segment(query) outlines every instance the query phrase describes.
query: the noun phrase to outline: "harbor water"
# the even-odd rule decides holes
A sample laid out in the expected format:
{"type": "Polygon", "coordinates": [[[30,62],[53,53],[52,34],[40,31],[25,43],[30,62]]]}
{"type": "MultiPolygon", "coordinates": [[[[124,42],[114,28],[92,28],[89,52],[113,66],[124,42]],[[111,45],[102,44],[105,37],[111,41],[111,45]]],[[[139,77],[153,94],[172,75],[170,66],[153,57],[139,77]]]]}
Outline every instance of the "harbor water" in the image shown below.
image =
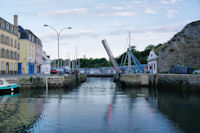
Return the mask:
{"type": "Polygon", "coordinates": [[[200,132],[200,94],[197,92],[186,92],[183,90],[161,89],[137,88],[127,88],[121,87],[115,83],[114,83],[112,78],[88,78],[87,82],[83,83],[76,88],[72,89],[50,88],[43,89],[37,88],[33,89],[20,89],[18,93],[12,94],[2,94],[0,97],[0,132],[4,133],[19,132],[46,133],[183,133],[187,133],[200,132]]]}

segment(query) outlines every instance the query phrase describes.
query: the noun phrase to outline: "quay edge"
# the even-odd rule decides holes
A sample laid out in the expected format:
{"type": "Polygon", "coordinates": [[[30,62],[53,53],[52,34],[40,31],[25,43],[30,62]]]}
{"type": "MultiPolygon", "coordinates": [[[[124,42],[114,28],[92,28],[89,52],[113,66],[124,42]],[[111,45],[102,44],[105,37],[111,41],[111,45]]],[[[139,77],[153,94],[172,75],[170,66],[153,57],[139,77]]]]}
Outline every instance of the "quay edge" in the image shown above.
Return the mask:
{"type": "Polygon", "coordinates": [[[9,77],[5,77],[6,80],[10,83],[17,83],[21,85],[21,88],[37,88],[35,87],[45,88],[47,84],[49,88],[57,87],[60,88],[73,88],[78,85],[86,81],[87,81],[87,76],[83,74],[78,74],[80,75],[58,75],[40,76],[27,76],[9,77]]]}
{"type": "Polygon", "coordinates": [[[158,88],[179,89],[196,90],[200,90],[200,75],[184,74],[121,74],[118,80],[123,86],[142,86],[158,88]]]}

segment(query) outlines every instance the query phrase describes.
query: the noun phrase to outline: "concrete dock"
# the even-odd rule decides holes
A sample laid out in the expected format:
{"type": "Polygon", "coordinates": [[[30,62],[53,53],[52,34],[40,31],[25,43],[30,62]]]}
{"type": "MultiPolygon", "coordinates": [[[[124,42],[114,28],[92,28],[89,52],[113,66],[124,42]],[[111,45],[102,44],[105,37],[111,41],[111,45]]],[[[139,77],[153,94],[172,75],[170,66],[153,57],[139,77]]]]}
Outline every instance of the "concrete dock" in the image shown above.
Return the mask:
{"type": "Polygon", "coordinates": [[[87,76],[83,74],[78,74],[80,75],[60,75],[38,76],[23,76],[15,77],[13,76],[9,77],[4,77],[8,82],[12,83],[16,83],[20,84],[22,88],[27,88],[38,87],[43,88],[47,86],[48,84],[48,87],[60,87],[71,88],[81,83],[86,81],[87,80],[87,76]]]}
{"type": "Polygon", "coordinates": [[[169,88],[188,89],[196,89],[200,90],[200,75],[184,74],[122,74],[119,79],[119,83],[120,82],[123,84],[121,85],[130,86],[143,86],[161,88],[166,88],[171,89],[169,88]]]}

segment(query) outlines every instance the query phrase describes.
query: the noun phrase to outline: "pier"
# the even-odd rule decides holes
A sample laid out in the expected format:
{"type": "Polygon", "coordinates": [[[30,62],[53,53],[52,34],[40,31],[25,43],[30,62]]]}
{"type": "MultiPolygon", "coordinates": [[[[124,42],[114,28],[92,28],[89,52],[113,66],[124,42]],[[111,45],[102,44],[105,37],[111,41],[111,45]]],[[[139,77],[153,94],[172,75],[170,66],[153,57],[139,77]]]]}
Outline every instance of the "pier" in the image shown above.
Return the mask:
{"type": "Polygon", "coordinates": [[[16,83],[20,84],[22,88],[34,88],[38,87],[41,88],[45,88],[47,84],[49,88],[50,87],[55,87],[68,88],[72,88],[81,83],[87,81],[87,76],[83,74],[78,74],[80,75],[50,75],[40,76],[34,75],[20,76],[16,77],[10,76],[6,76],[5,78],[8,82],[12,83],[16,83]]]}
{"type": "Polygon", "coordinates": [[[165,89],[165,88],[170,89],[179,89],[196,90],[200,90],[200,76],[196,75],[188,74],[122,74],[119,79],[118,81],[122,83],[122,85],[129,86],[140,86],[140,87],[144,86],[157,88],[162,89],[162,88],[165,89]]]}

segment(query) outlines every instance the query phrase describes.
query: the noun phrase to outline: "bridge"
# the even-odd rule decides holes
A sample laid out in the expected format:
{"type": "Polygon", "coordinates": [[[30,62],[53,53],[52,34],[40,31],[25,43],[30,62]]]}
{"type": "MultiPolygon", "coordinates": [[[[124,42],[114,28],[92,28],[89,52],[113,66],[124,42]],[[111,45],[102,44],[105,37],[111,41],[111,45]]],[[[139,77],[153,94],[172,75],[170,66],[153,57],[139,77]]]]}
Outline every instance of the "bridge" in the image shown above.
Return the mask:
{"type": "MultiPolygon", "coordinates": [[[[116,69],[115,71],[114,67],[104,67],[100,68],[80,68],[79,71],[84,74],[88,75],[88,77],[114,77],[112,76],[116,75],[116,69]]],[[[136,73],[137,73],[137,66],[133,65],[132,65],[130,69],[129,66],[120,66],[118,67],[119,71],[117,71],[121,74],[136,73]]],[[[141,66],[143,71],[146,72],[147,70],[146,71],[147,66],[146,64],[142,64],[141,66]]]]}
{"type": "Polygon", "coordinates": [[[125,60],[123,55],[120,66],[118,64],[114,57],[108,44],[106,40],[102,40],[102,43],[109,57],[109,58],[113,65],[113,67],[109,67],[95,68],[83,68],[79,69],[80,72],[89,75],[87,76],[98,77],[114,77],[112,76],[116,75],[118,79],[118,77],[120,74],[133,73],[143,73],[147,71],[147,65],[143,64],[142,65],[133,54],[130,47],[130,45],[128,49],[127,49],[125,58],[125,60]],[[127,58],[128,56],[128,66],[124,66],[126,65],[127,58]],[[131,62],[135,63],[133,64],[135,65],[131,65],[131,62]]]}

